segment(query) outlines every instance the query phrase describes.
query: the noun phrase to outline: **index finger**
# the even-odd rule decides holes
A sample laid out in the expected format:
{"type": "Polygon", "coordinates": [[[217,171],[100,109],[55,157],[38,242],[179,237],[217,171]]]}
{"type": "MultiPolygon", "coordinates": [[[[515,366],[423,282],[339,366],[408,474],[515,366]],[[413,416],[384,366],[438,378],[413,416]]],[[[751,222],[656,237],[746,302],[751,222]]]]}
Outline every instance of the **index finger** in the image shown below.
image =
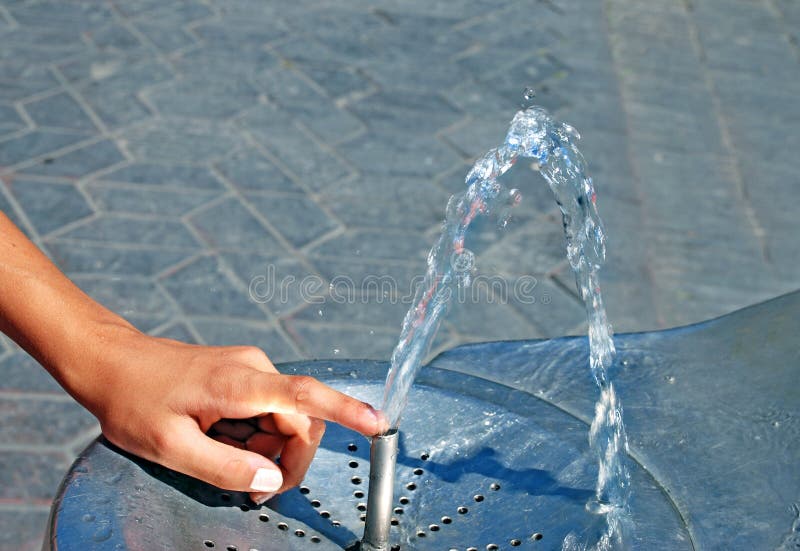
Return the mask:
{"type": "Polygon", "coordinates": [[[297,413],[334,422],[369,437],[385,432],[389,428],[384,416],[370,405],[333,389],[310,376],[281,375],[264,373],[257,376],[263,381],[254,387],[255,399],[266,407],[266,411],[277,413],[293,414],[297,413]]]}

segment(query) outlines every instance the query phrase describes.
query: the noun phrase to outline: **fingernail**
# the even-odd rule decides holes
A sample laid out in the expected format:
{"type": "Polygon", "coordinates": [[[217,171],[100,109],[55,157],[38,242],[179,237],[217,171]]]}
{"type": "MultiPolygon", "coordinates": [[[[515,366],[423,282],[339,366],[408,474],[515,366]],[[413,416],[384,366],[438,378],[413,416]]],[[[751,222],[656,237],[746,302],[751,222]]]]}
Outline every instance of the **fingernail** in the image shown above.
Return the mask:
{"type": "Polygon", "coordinates": [[[257,469],[250,485],[251,490],[258,492],[276,492],[283,483],[281,471],[274,469],[260,468],[257,469]]]}
{"type": "Polygon", "coordinates": [[[251,498],[256,505],[261,505],[268,501],[277,494],[273,492],[269,493],[261,494],[251,494],[251,498]]]}
{"type": "Polygon", "coordinates": [[[377,431],[380,433],[387,429],[388,429],[388,423],[384,415],[381,411],[377,410],[369,404],[367,404],[369,410],[373,417],[377,431]]]}

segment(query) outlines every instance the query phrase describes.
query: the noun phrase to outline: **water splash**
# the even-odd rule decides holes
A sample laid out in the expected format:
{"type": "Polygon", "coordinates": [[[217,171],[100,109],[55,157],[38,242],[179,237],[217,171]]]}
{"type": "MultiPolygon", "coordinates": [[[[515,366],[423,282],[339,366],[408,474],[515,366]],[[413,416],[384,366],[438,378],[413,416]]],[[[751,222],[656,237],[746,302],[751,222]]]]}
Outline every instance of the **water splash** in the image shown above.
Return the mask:
{"type": "MultiPolygon", "coordinates": [[[[391,358],[391,368],[387,376],[382,408],[392,427],[397,427],[412,384],[447,309],[456,286],[469,284],[473,260],[464,247],[466,232],[475,218],[481,215],[495,215],[503,226],[510,207],[519,203],[519,191],[507,189],[497,180],[521,158],[531,158],[548,184],[562,213],[568,258],[587,314],[591,372],[601,392],[590,431],[590,446],[598,457],[599,471],[594,500],[586,506],[590,511],[606,516],[607,529],[594,548],[602,551],[620,546],[627,525],[630,478],[624,459],[627,443],[622,417],[622,408],[607,374],[615,354],[611,327],[607,319],[598,279],[598,272],[605,259],[605,234],[596,207],[596,194],[583,157],[574,142],[580,138],[578,132],[567,124],[554,120],[543,108],[532,106],[517,112],[512,121],[504,143],[488,152],[476,162],[466,177],[466,191],[450,198],[440,239],[429,252],[425,277],[404,320],[400,338],[391,358]]],[[[566,538],[563,549],[573,549],[575,538],[566,538]]]]}

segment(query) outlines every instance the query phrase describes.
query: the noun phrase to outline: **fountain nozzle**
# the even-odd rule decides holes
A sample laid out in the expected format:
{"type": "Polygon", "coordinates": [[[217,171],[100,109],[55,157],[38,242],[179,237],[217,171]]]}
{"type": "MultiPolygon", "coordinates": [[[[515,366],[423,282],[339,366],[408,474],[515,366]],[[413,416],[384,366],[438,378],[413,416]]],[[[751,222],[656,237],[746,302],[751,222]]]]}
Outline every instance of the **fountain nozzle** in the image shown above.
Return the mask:
{"type": "Polygon", "coordinates": [[[398,449],[398,429],[391,429],[386,433],[372,438],[370,452],[370,466],[368,496],[364,534],[361,543],[361,551],[387,551],[389,547],[389,535],[392,511],[395,468],[398,449]]]}

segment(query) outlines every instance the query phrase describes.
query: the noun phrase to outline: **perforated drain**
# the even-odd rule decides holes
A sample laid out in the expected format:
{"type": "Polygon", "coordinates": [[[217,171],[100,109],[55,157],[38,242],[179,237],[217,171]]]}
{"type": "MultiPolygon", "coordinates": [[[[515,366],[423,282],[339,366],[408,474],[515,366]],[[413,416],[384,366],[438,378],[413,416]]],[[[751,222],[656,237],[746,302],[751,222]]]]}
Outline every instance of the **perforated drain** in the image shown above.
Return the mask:
{"type": "MultiPolygon", "coordinates": [[[[604,522],[584,509],[597,473],[586,442],[586,425],[533,396],[479,379],[431,369],[423,372],[421,383],[414,389],[401,428],[390,542],[393,550],[491,551],[505,549],[559,549],[566,534],[574,533],[579,541],[593,541],[600,533],[604,522]]],[[[246,494],[225,492],[123,454],[101,443],[92,446],[73,468],[64,491],[59,518],[57,549],[84,549],[88,547],[68,544],[69,539],[89,541],[100,523],[112,533],[98,549],[269,551],[291,549],[346,549],[361,538],[365,521],[369,474],[369,440],[331,424],[303,485],[259,507],[249,502],[246,494]],[[61,529],[73,522],[85,529],[80,534],[61,529]],[[96,510],[91,523],[77,521],[89,510],[96,510]]],[[[692,549],[688,533],[658,484],[643,469],[632,469],[632,515],[638,531],[646,533],[646,540],[631,541],[633,549],[657,541],[666,549],[692,549]]],[[[354,362],[311,373],[346,392],[374,403],[380,400],[384,370],[365,362],[352,378],[354,362]]]]}

